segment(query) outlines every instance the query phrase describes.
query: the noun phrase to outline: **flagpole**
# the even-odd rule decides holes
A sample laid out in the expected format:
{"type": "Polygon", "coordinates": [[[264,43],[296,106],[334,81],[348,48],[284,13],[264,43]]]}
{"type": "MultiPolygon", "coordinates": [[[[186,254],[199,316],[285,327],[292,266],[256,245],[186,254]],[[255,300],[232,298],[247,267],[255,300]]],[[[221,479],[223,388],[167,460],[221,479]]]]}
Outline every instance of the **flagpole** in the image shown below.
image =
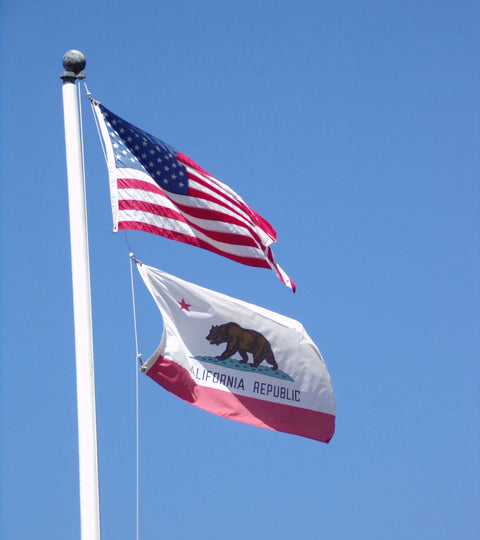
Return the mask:
{"type": "Polygon", "coordinates": [[[63,65],[66,71],[61,75],[63,82],[62,91],[63,99],[69,206],[75,339],[77,398],[79,465],[80,503],[81,540],[100,540],[100,526],[96,421],[92,322],[87,220],[82,141],[77,81],[85,77],[83,70],[86,63],[84,55],[80,51],[70,50],[63,56],[63,65]]]}

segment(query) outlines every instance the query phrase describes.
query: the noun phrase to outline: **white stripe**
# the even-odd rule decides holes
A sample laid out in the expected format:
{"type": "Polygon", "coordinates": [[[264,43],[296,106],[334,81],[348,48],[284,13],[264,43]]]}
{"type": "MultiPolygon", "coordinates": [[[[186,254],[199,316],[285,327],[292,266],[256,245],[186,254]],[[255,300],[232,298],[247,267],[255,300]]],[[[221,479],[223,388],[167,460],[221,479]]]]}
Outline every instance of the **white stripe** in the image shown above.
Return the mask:
{"type": "Polygon", "coordinates": [[[138,169],[130,168],[117,168],[117,179],[124,179],[128,180],[129,179],[138,180],[146,182],[155,187],[159,188],[159,186],[147,172],[138,169]]]}
{"type": "Polygon", "coordinates": [[[201,179],[206,182],[211,184],[218,189],[222,191],[229,197],[234,199],[238,201],[243,205],[248,206],[242,198],[231,188],[227,185],[217,179],[213,176],[204,174],[198,170],[188,166],[186,166],[189,173],[201,179]]]}
{"type": "Polygon", "coordinates": [[[189,185],[209,194],[219,200],[223,200],[225,204],[236,210],[242,214],[247,222],[252,225],[266,247],[267,246],[271,245],[275,240],[259,225],[253,220],[249,211],[255,213],[245,201],[234,191],[227,185],[212,177],[207,177],[198,173],[198,171],[188,168],[188,170],[212,184],[225,194],[223,195],[219,194],[211,188],[206,187],[198,183],[194,179],[189,179],[190,184],[189,185]]]}
{"type": "MultiPolygon", "coordinates": [[[[245,224],[245,227],[253,231],[259,238],[262,244],[266,246],[270,245],[272,241],[271,238],[266,235],[262,229],[261,229],[249,219],[246,218],[244,214],[238,214],[229,208],[227,208],[217,203],[179,194],[169,193],[169,198],[175,203],[179,205],[184,205],[188,207],[206,210],[215,211],[222,215],[229,216],[245,224]]],[[[249,232],[247,233],[250,235],[253,233],[249,232]]]]}
{"type": "MultiPolygon", "coordinates": [[[[173,209],[184,215],[183,211],[177,207],[175,203],[194,208],[216,211],[224,215],[232,217],[245,224],[245,229],[239,234],[246,234],[252,236],[251,229],[255,232],[263,246],[267,247],[272,243],[272,239],[259,227],[250,220],[245,218],[231,210],[220,205],[212,202],[185,195],[171,193],[165,194],[155,193],[133,188],[120,188],[118,191],[119,200],[136,200],[148,202],[173,209]]],[[[216,220],[201,220],[206,228],[210,230],[222,230],[222,228],[227,228],[228,232],[234,232],[235,225],[216,220]]],[[[201,218],[194,218],[189,215],[186,218],[192,221],[201,218]]],[[[158,185],[152,181],[148,183],[158,188],[158,185]]],[[[134,175],[132,175],[126,178],[130,178],[134,175]]]]}
{"type": "MultiPolygon", "coordinates": [[[[178,203],[191,208],[197,208],[209,210],[215,210],[225,215],[231,216],[240,221],[246,222],[234,213],[229,211],[218,205],[197,200],[197,199],[187,196],[173,194],[165,195],[160,194],[133,188],[120,188],[118,191],[120,200],[137,201],[144,201],[174,210],[185,216],[188,220],[200,219],[200,221],[211,224],[206,227],[215,230],[215,223],[217,227],[230,226],[234,227],[236,225],[214,220],[203,220],[200,218],[195,218],[185,214],[175,203],[178,203]]],[[[255,225],[253,225],[247,222],[245,227],[239,226],[243,232],[240,234],[247,234],[251,236],[251,232],[247,228],[256,229],[255,225]]]]}
{"type": "MultiPolygon", "coordinates": [[[[188,170],[210,183],[215,185],[219,190],[224,192],[224,195],[215,191],[207,186],[199,183],[193,179],[189,179],[189,186],[220,201],[241,213],[244,217],[245,221],[255,227],[257,224],[253,223],[250,216],[243,208],[248,206],[237,194],[219,181],[212,182],[212,178],[207,178],[203,175],[201,175],[195,170],[187,167],[188,170]],[[230,199],[238,202],[240,206],[233,205],[230,199]]],[[[117,168],[117,179],[132,179],[146,182],[157,188],[162,189],[148,173],[137,169],[127,168],[117,168]]],[[[167,196],[178,195],[185,198],[185,201],[189,200],[193,202],[199,201],[197,205],[186,202],[182,203],[192,206],[211,208],[211,202],[199,200],[195,197],[191,197],[186,195],[175,194],[169,191],[167,196]]],[[[214,208],[224,212],[228,211],[223,206],[219,205],[214,208]]],[[[235,212],[230,211],[229,215],[237,217],[235,212]]]]}
{"type": "Polygon", "coordinates": [[[149,224],[155,226],[168,230],[184,234],[191,237],[195,237],[205,242],[219,250],[230,254],[258,259],[265,260],[265,256],[262,250],[258,248],[246,246],[240,246],[211,239],[199,231],[195,230],[187,224],[180,221],[137,210],[119,210],[119,222],[130,221],[149,224]]]}
{"type": "Polygon", "coordinates": [[[251,209],[239,195],[225,185],[218,181],[213,182],[208,180],[209,185],[206,186],[198,182],[194,178],[189,178],[189,186],[207,194],[243,214],[248,221],[252,223],[252,225],[256,225],[252,220],[250,213],[251,209]]]}
{"type": "Polygon", "coordinates": [[[238,204],[238,196],[236,199],[230,195],[227,196],[199,183],[192,179],[189,179],[189,187],[193,188],[209,196],[214,198],[220,202],[239,212],[244,215],[245,219],[246,219],[253,223],[251,220],[250,214],[243,208],[247,206],[245,203],[238,204]],[[234,202],[232,203],[231,199],[234,199],[234,202]]]}
{"type": "MultiPolygon", "coordinates": [[[[227,208],[220,204],[200,199],[200,198],[169,192],[164,195],[176,203],[195,208],[213,210],[232,217],[245,223],[247,227],[253,230],[259,238],[262,244],[266,247],[272,244],[273,240],[267,233],[252,220],[249,214],[229,201],[207,187],[200,184],[194,180],[190,179],[189,183],[191,187],[209,195],[218,200],[223,201],[228,206],[227,208]]],[[[148,173],[135,169],[121,168],[117,170],[117,175],[119,179],[131,179],[143,181],[161,190],[161,188],[148,173]]],[[[234,192],[217,180],[216,183],[220,189],[228,193],[229,197],[241,202],[242,205],[247,206],[241,198],[234,192]]],[[[122,196],[122,191],[127,188],[118,189],[118,199],[135,200],[133,197],[122,196]]],[[[144,200],[144,196],[139,196],[137,200],[144,200]]],[[[157,198],[163,195],[156,194],[157,198]]],[[[197,170],[193,171],[199,176],[197,170]]],[[[150,198],[149,202],[154,202],[150,198]]]]}
{"type": "MultiPolygon", "coordinates": [[[[168,197],[146,191],[135,189],[122,189],[119,189],[119,198],[123,201],[138,201],[143,202],[172,210],[179,213],[189,222],[201,228],[214,232],[222,232],[251,238],[255,243],[255,239],[251,232],[247,227],[222,221],[198,218],[193,216],[187,215],[176,207],[176,206],[168,197]]],[[[256,243],[261,245],[258,241],[256,243]]]]}
{"type": "MultiPolygon", "coordinates": [[[[228,200],[223,199],[226,205],[238,210],[239,214],[229,208],[226,208],[220,204],[202,200],[196,197],[168,192],[164,196],[181,204],[195,208],[202,208],[217,211],[236,218],[244,222],[252,228],[259,229],[259,227],[253,222],[248,214],[242,209],[232,205],[228,200]]],[[[158,189],[162,189],[152,178],[148,173],[133,169],[122,168],[117,170],[117,175],[118,179],[133,180],[138,180],[146,182],[158,189]]],[[[190,179],[190,186],[202,192],[210,195],[218,200],[223,200],[218,194],[190,179]]],[[[123,198],[121,194],[123,190],[131,188],[120,188],[118,191],[120,201],[123,198]]],[[[265,235],[261,229],[256,233],[261,236],[265,235]]],[[[131,191],[136,191],[140,194],[141,188],[136,190],[132,188],[131,191]]],[[[268,237],[268,246],[272,240],[268,237]]],[[[154,196],[162,197],[161,193],[154,196]]],[[[138,200],[144,200],[139,195],[138,200]]],[[[128,197],[129,200],[135,200],[131,197],[128,197]]]]}
{"type": "Polygon", "coordinates": [[[280,280],[286,285],[290,288],[293,289],[292,283],[289,277],[288,276],[279,265],[275,261],[274,265],[267,257],[267,261],[269,262],[270,266],[280,280]]]}

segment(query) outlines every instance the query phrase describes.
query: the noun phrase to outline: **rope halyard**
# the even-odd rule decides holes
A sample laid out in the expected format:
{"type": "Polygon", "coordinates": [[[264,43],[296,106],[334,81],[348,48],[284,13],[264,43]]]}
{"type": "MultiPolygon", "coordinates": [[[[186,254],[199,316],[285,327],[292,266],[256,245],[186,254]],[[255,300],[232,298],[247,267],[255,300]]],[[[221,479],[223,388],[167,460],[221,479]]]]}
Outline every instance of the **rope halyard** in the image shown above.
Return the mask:
{"type": "Polygon", "coordinates": [[[84,84],[87,96],[90,101],[95,123],[99,137],[105,161],[108,165],[107,155],[104,141],[102,135],[101,137],[101,132],[97,117],[95,113],[95,106],[99,104],[99,102],[93,98],[92,94],[89,91],[85,81],[82,83],[84,84]]]}
{"type": "Polygon", "coordinates": [[[134,327],[136,358],[135,372],[136,372],[135,384],[136,388],[136,524],[137,540],[139,540],[139,375],[138,363],[141,367],[143,365],[142,358],[142,354],[139,353],[138,344],[138,338],[137,323],[136,310],[135,295],[133,273],[133,262],[142,264],[136,258],[133,252],[130,251],[130,248],[127,236],[125,232],[125,236],[129,250],[131,287],[134,327]]]}
{"type": "Polygon", "coordinates": [[[99,104],[99,102],[93,98],[92,94],[91,93],[88,89],[87,85],[85,81],[83,81],[84,86],[86,91],[87,96],[91,103],[95,104],[99,104]]]}

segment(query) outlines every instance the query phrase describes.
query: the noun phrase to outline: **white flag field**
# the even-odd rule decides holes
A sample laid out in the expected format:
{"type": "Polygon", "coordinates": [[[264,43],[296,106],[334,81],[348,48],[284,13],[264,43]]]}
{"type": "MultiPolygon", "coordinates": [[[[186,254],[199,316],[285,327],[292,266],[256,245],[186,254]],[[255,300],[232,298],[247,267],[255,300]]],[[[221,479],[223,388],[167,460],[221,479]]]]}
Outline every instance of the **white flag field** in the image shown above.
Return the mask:
{"type": "Polygon", "coordinates": [[[329,374],[319,350],[298,321],[257,306],[193,284],[141,263],[136,263],[139,272],[162,314],[164,328],[160,346],[141,368],[143,372],[167,390],[193,405],[217,415],[256,426],[306,437],[329,443],[335,428],[335,399],[329,374]]]}

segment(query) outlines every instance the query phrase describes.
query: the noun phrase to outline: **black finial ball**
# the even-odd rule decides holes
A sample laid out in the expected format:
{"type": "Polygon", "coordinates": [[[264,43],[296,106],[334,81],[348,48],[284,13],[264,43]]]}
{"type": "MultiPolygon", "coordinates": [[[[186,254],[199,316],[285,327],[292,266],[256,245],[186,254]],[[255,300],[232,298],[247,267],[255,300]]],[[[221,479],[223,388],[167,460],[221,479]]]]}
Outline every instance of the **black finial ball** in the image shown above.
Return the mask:
{"type": "Polygon", "coordinates": [[[85,56],[80,51],[76,50],[69,50],[63,57],[62,63],[66,71],[70,71],[76,74],[78,74],[85,68],[86,62],[85,56]]]}

